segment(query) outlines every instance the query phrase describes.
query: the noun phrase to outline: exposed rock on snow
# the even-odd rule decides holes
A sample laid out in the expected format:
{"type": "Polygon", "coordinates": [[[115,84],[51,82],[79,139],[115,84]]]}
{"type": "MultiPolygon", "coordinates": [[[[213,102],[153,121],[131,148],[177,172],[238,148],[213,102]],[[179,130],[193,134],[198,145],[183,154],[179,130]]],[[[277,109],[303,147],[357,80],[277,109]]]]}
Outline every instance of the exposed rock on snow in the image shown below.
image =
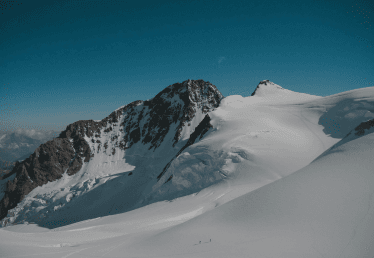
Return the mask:
{"type": "MultiPolygon", "coordinates": [[[[185,146],[183,146],[173,159],[166,165],[162,172],[157,177],[157,178],[159,181],[169,167],[172,161],[180,155],[186,148],[194,143],[199,136],[199,139],[201,139],[208,130],[213,127],[210,123],[211,119],[210,119],[209,115],[206,115],[202,121],[200,123],[195,129],[193,133],[191,134],[189,139],[185,146]]],[[[171,180],[172,176],[173,175],[171,175],[168,180],[168,181],[171,180]]]]}
{"type": "Polygon", "coordinates": [[[253,93],[250,95],[253,96],[257,94],[255,93],[259,94],[257,93],[261,90],[259,89],[278,90],[285,90],[282,87],[268,80],[264,80],[260,82],[253,93]]]}
{"type": "Polygon", "coordinates": [[[374,127],[374,119],[372,119],[365,122],[363,122],[358,126],[355,129],[356,133],[355,131],[356,136],[362,136],[368,133],[370,129],[374,127]]]}
{"type": "Polygon", "coordinates": [[[24,197],[37,187],[60,179],[65,172],[71,176],[81,170],[84,163],[95,162],[95,155],[116,156],[139,142],[144,146],[148,146],[148,150],[154,150],[162,144],[169,133],[173,136],[172,147],[176,147],[177,142],[190,138],[190,134],[193,130],[193,125],[198,125],[203,118],[202,115],[218,107],[223,96],[212,83],[201,80],[188,80],[168,86],[151,100],[143,101],[135,101],[116,110],[103,120],[99,121],[88,120],[76,122],[67,126],[65,130],[60,133],[59,137],[41,145],[30,157],[16,166],[9,175],[16,174],[15,178],[7,183],[4,196],[0,203],[0,220],[6,216],[8,211],[14,208],[22,201],[24,197]]]}
{"type": "Polygon", "coordinates": [[[14,171],[0,179],[0,197],[4,203],[17,202],[17,194],[24,195],[15,207],[7,211],[6,217],[1,220],[0,239],[1,254],[7,257],[36,255],[73,258],[99,256],[114,257],[191,257],[247,257],[249,253],[255,257],[285,257],[289,258],[310,257],[373,257],[374,205],[373,143],[374,139],[374,87],[353,90],[325,97],[320,97],[281,89],[267,80],[261,82],[254,95],[247,97],[236,95],[223,98],[208,82],[188,80],[168,87],[154,98],[143,102],[137,101],[121,107],[101,121],[79,121],[71,125],[56,139],[43,145],[28,159],[16,165],[14,171]]]}
{"type": "Polygon", "coordinates": [[[1,169],[10,170],[15,166],[11,163],[18,161],[22,161],[30,156],[40,144],[42,144],[52,139],[57,136],[57,132],[53,131],[49,131],[29,130],[19,128],[15,131],[10,131],[0,132],[0,175],[1,173],[1,169]]]}
{"type": "Polygon", "coordinates": [[[252,97],[259,98],[264,102],[284,102],[295,103],[295,101],[299,101],[314,100],[321,98],[320,96],[316,96],[308,94],[296,92],[286,89],[268,80],[262,80],[258,85],[255,90],[251,95],[252,97]]]}
{"type": "MultiPolygon", "coordinates": [[[[60,179],[65,172],[70,175],[76,173],[81,167],[83,162],[82,158],[86,163],[89,159],[90,155],[90,150],[88,144],[81,138],[75,136],[73,143],[65,138],[56,138],[46,143],[39,146],[32,155],[21,163],[17,163],[13,170],[9,174],[9,176],[15,174],[15,178],[11,181],[7,182],[6,188],[4,196],[0,202],[0,219],[4,218],[9,210],[17,206],[20,201],[36,187],[46,184],[46,183],[60,179]]],[[[70,129],[67,130],[69,133],[70,129]]]]}
{"type": "MultiPolygon", "coordinates": [[[[367,95],[366,91],[356,91],[347,95],[322,97],[289,91],[267,80],[261,82],[251,97],[231,96],[224,98],[213,84],[200,80],[189,80],[168,86],[153,98],[146,101],[135,101],[119,108],[101,121],[78,121],[68,126],[57,138],[42,145],[27,159],[17,165],[7,178],[0,181],[2,187],[0,209],[3,226],[17,223],[32,222],[44,227],[53,228],[72,223],[125,212],[156,202],[173,199],[196,193],[215,185],[225,185],[225,190],[216,194],[212,207],[288,175],[310,163],[316,157],[335,144],[354,126],[371,117],[372,101],[354,101],[367,95]],[[331,126],[337,129],[336,120],[341,120],[339,133],[333,135],[326,132],[331,126]]],[[[362,124],[365,131],[369,124],[362,124]]]]}

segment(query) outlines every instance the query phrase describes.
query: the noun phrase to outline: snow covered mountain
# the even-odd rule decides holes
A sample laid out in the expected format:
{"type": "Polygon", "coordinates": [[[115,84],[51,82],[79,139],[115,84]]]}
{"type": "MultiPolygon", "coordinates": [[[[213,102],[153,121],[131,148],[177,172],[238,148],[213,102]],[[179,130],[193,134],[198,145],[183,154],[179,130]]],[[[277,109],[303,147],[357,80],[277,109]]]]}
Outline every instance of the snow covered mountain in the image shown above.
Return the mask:
{"type": "Polygon", "coordinates": [[[289,101],[293,102],[295,99],[299,99],[299,100],[303,99],[307,100],[311,99],[312,95],[301,93],[295,92],[285,89],[278,85],[268,80],[262,80],[258,85],[255,90],[251,95],[251,96],[260,97],[262,102],[265,101],[285,102],[289,101]]]}
{"type": "MultiPolygon", "coordinates": [[[[173,84],[166,88],[149,101],[135,101],[116,110],[107,117],[101,121],[79,121],[70,125],[56,138],[42,145],[26,160],[16,165],[14,169],[2,180],[9,180],[0,202],[0,219],[7,215],[7,211],[16,207],[16,211],[8,212],[9,219],[3,220],[3,226],[9,222],[16,223],[20,221],[38,221],[42,218],[45,223],[51,227],[56,226],[56,216],[51,217],[46,213],[62,209],[59,213],[61,218],[60,224],[121,212],[131,209],[151,188],[154,184],[168,179],[163,177],[160,181],[164,167],[172,160],[179,150],[193,143],[197,136],[202,136],[209,128],[209,117],[207,113],[218,106],[223,97],[216,87],[209,82],[188,80],[182,83],[173,84]],[[69,212],[70,206],[82,206],[86,207],[85,214],[76,214],[72,220],[66,221],[64,211],[69,212]],[[124,203],[112,198],[116,195],[134,195],[124,203]],[[113,190],[101,194],[104,188],[111,185],[113,190]],[[102,201],[102,208],[98,211],[97,206],[102,201]],[[39,203],[35,206],[29,203],[39,203]]],[[[214,183],[210,181],[203,186],[214,183]]]]}
{"type": "MultiPolygon", "coordinates": [[[[277,258],[354,257],[358,258],[373,257],[374,253],[374,175],[373,171],[374,137],[374,118],[359,125],[344,141],[340,141],[320,157],[305,167],[288,176],[250,192],[190,220],[155,232],[133,244],[111,245],[107,242],[103,246],[116,248],[109,252],[108,258],[125,252],[127,257],[194,257],[208,258],[225,257],[254,257],[259,258],[272,257],[277,258]]],[[[100,250],[93,247],[87,254],[100,250]]],[[[115,239],[127,240],[122,236],[115,239]]]]}
{"type": "Polygon", "coordinates": [[[0,205],[3,216],[0,232],[0,249],[4,257],[34,255],[45,257],[275,257],[373,257],[374,207],[373,184],[374,87],[358,89],[325,97],[314,96],[287,90],[269,81],[262,81],[249,98],[236,95],[225,97],[209,82],[189,80],[166,88],[149,101],[137,101],[120,108],[101,121],[79,121],[71,125],[56,138],[39,147],[30,158],[18,164],[8,176],[0,181],[3,188],[0,205]]]}

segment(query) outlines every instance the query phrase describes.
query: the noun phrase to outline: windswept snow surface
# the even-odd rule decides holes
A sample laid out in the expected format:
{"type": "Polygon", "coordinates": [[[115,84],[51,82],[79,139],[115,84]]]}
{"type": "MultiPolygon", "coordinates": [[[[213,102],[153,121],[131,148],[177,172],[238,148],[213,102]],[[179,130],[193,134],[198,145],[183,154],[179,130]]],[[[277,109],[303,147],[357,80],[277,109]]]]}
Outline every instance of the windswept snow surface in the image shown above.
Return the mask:
{"type": "Polygon", "coordinates": [[[138,255],[142,257],[150,257],[154,256],[165,257],[281,257],[287,258],[311,257],[374,257],[374,175],[372,158],[374,154],[374,129],[371,133],[348,142],[327,153],[321,158],[289,176],[242,196],[187,222],[168,229],[131,246],[120,247],[113,254],[127,253],[128,257],[138,255]]]}
{"type": "MultiPolygon", "coordinates": [[[[146,153],[140,145],[131,153],[139,153],[147,158],[142,164],[120,161],[114,157],[108,188],[98,187],[94,195],[95,184],[99,185],[106,178],[99,162],[82,168],[77,177],[87,176],[87,185],[83,188],[91,198],[77,198],[78,202],[65,208],[62,214],[58,209],[50,212],[61,218],[69,219],[83,212],[82,207],[89,207],[89,211],[96,214],[105,206],[112,205],[114,210],[138,194],[142,196],[137,202],[139,208],[109,216],[94,216],[90,219],[51,229],[40,227],[35,224],[21,224],[0,229],[0,257],[215,257],[298,257],[347,258],[349,257],[374,257],[374,175],[373,170],[374,138],[373,129],[367,130],[363,136],[344,137],[362,122],[374,118],[374,87],[355,90],[326,97],[313,96],[275,88],[286,92],[287,96],[272,94],[247,97],[237,95],[226,97],[215,111],[209,113],[213,127],[201,140],[190,146],[174,159],[158,183],[139,187],[144,190],[133,194],[126,189],[136,190],[128,183],[127,174],[141,167],[142,175],[159,173],[162,167],[156,167],[157,173],[153,171],[146,153]],[[96,180],[90,189],[90,180],[96,180]]],[[[68,202],[72,188],[63,187],[64,204],[68,202]]],[[[34,190],[28,197],[35,193],[46,194],[51,193],[43,186],[34,190]]],[[[153,154],[161,157],[163,151],[153,154]]],[[[69,184],[76,181],[68,180],[69,184]]]]}

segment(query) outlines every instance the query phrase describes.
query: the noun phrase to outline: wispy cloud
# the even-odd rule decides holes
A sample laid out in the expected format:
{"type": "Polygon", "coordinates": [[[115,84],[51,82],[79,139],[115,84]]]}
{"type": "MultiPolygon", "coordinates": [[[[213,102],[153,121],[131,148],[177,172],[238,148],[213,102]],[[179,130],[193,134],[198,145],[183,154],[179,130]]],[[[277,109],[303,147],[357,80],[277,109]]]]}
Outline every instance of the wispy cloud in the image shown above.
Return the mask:
{"type": "Polygon", "coordinates": [[[40,140],[44,140],[44,139],[48,140],[52,138],[52,136],[55,137],[57,137],[59,133],[59,132],[48,130],[50,131],[39,130],[31,129],[17,128],[14,132],[18,135],[23,135],[30,138],[40,140]]]}
{"type": "Polygon", "coordinates": [[[218,58],[218,64],[222,63],[226,58],[222,56],[218,58]]]}

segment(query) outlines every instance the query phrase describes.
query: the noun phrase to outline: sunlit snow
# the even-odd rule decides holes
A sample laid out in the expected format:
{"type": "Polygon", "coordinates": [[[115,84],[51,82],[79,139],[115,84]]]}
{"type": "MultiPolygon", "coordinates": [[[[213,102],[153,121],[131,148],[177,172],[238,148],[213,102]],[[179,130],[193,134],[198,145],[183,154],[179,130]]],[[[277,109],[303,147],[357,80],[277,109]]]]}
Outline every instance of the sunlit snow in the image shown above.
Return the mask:
{"type": "MultiPolygon", "coordinates": [[[[140,143],[125,151],[109,156],[100,152],[76,174],[72,176],[64,174],[63,178],[34,189],[19,205],[8,213],[7,221],[12,224],[16,219],[19,224],[0,228],[0,257],[181,257],[217,257],[331,258],[374,257],[374,163],[372,158],[374,153],[374,128],[367,130],[364,135],[357,136],[353,130],[361,123],[374,118],[374,87],[359,89],[324,97],[315,96],[290,91],[272,83],[260,86],[255,96],[244,97],[237,95],[225,97],[217,109],[208,113],[213,126],[201,140],[188,147],[172,161],[160,181],[154,182],[153,178],[158,175],[175,154],[175,150],[170,150],[173,134],[168,133],[160,147],[153,152],[140,143]],[[40,226],[36,218],[29,224],[33,215],[49,217],[49,222],[67,220],[59,226],[40,226]],[[165,183],[172,174],[172,179],[165,183]]],[[[189,126],[183,128],[181,142],[175,149],[181,148],[204,115],[200,111],[189,126]]],[[[110,134],[97,138],[103,143],[110,140],[110,134]]],[[[92,149],[97,148],[96,144],[86,139],[92,149]]],[[[0,188],[7,183],[1,180],[0,188]]],[[[174,124],[169,132],[175,132],[174,124]]]]}

